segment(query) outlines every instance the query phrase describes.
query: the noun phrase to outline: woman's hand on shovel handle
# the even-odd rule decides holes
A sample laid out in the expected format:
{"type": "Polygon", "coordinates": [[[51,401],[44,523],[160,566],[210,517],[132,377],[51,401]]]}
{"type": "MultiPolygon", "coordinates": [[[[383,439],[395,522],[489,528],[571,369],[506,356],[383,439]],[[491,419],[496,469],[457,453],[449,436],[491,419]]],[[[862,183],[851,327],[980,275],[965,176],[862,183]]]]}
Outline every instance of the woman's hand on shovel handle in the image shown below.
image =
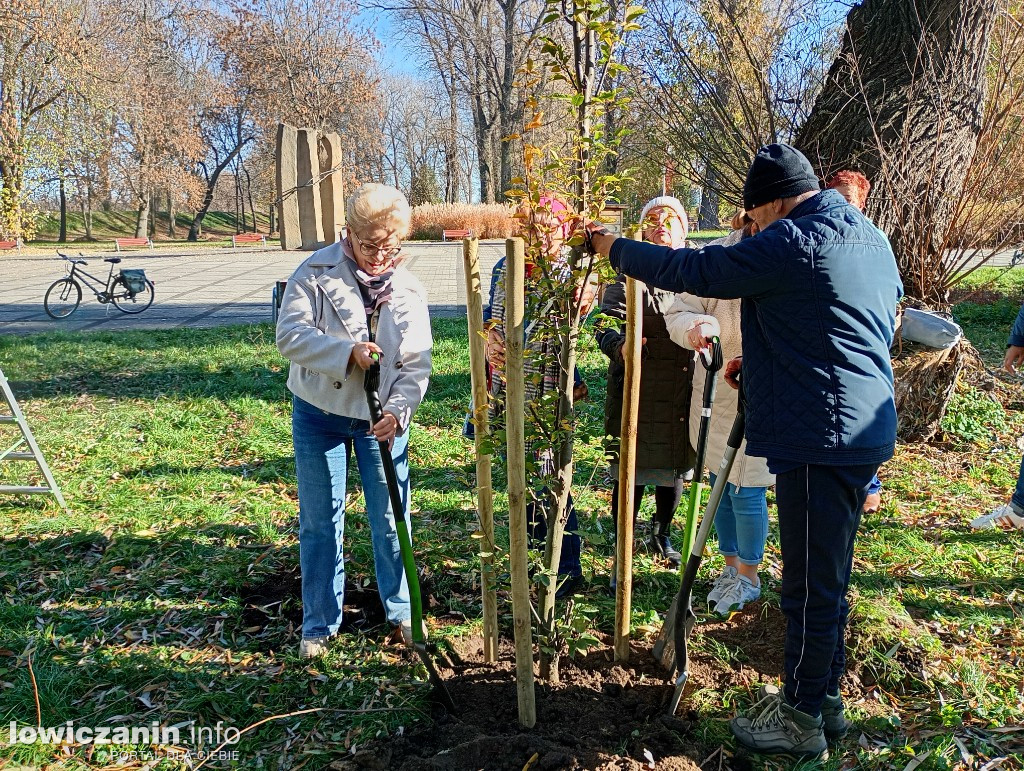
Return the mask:
{"type": "Polygon", "coordinates": [[[379,442],[391,442],[396,436],[399,424],[397,417],[390,412],[384,412],[381,420],[374,424],[370,431],[379,442]]]}
{"type": "Polygon", "coordinates": [[[382,349],[374,343],[370,342],[359,342],[354,345],[351,354],[352,361],[363,370],[368,370],[374,362],[373,354],[379,355],[383,353],[382,349]]]}
{"type": "Polygon", "coordinates": [[[724,377],[727,383],[734,389],[739,390],[739,382],[738,377],[740,374],[742,363],[742,356],[731,359],[726,363],[724,377]]]}

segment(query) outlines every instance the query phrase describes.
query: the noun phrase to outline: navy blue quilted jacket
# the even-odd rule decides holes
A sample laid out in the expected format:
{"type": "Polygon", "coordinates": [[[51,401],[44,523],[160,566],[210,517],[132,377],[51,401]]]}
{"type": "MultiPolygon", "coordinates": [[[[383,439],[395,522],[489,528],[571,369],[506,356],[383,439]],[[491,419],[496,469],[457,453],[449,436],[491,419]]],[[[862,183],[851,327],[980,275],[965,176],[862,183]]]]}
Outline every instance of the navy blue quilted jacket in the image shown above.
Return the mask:
{"type": "Polygon", "coordinates": [[[674,250],[621,238],[613,243],[610,262],[615,269],[661,289],[723,299],[742,298],[741,319],[744,381],[747,400],[747,453],[786,463],[829,465],[875,464],[890,459],[895,448],[896,418],[889,350],[894,333],[895,309],[903,290],[888,238],[837,192],[826,189],[759,234],[733,245],[674,250]]]}

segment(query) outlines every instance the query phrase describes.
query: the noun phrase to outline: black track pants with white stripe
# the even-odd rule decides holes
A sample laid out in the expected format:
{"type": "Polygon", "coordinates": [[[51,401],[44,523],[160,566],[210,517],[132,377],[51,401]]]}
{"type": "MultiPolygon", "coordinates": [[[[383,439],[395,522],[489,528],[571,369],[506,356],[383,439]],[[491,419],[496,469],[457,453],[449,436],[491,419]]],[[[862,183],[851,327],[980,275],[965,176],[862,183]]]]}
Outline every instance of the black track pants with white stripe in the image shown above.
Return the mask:
{"type": "Polygon", "coordinates": [[[785,695],[790,704],[810,715],[818,715],[826,692],[836,693],[845,667],[845,632],[849,609],[847,594],[852,566],[854,543],[868,486],[877,471],[877,464],[851,466],[828,466],[804,465],[777,475],[777,500],[783,570],[781,608],[787,619],[785,654],[785,695]]]}

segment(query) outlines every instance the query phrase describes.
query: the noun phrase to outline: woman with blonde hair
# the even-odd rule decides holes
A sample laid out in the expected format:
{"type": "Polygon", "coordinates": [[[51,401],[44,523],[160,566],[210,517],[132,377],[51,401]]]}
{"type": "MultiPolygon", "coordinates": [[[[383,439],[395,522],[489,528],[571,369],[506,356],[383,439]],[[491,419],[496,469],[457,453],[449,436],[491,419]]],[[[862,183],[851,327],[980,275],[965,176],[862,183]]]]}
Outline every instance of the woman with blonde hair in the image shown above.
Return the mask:
{"type": "Polygon", "coordinates": [[[403,238],[409,234],[411,210],[403,194],[393,187],[372,183],[359,186],[347,200],[348,237],[314,253],[297,268],[287,283],[277,328],[277,344],[281,354],[291,362],[287,384],[293,395],[292,422],[299,501],[299,539],[303,605],[301,657],[320,656],[341,625],[345,577],[343,545],[347,473],[353,452],[364,492],[378,588],[388,619],[408,645],[412,640],[410,599],[378,443],[388,441],[398,474],[404,508],[404,526],[411,527],[409,513],[410,486],[407,449],[411,420],[426,391],[431,368],[432,343],[426,295],[421,283],[400,265],[403,238]],[[371,426],[364,386],[364,374],[379,357],[382,419],[371,426]]]}

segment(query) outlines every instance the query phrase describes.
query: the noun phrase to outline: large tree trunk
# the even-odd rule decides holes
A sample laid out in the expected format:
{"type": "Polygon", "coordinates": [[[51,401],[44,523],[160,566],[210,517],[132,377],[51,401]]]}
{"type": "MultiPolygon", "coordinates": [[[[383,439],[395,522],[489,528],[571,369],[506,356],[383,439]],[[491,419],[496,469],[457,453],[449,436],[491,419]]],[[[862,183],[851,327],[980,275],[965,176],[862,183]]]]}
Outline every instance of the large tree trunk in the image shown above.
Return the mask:
{"type": "Polygon", "coordinates": [[[23,162],[21,158],[16,156],[12,156],[0,162],[0,178],[3,196],[0,200],[0,237],[7,238],[23,238],[22,188],[24,181],[23,162]]]}
{"type": "Polygon", "coordinates": [[[81,208],[83,219],[84,237],[86,241],[93,241],[92,224],[92,205],[91,194],[86,187],[87,193],[81,197],[81,208]]]}
{"type": "Polygon", "coordinates": [[[138,205],[136,226],[134,236],[137,238],[143,238],[147,237],[149,226],[149,218],[151,201],[150,192],[147,190],[138,197],[138,205]]]}
{"type": "Polygon", "coordinates": [[[449,100],[449,136],[445,144],[445,171],[446,195],[445,199],[447,203],[457,203],[459,199],[460,172],[458,155],[459,147],[459,119],[457,83],[453,65],[445,82],[449,100]]]}
{"type": "Polygon", "coordinates": [[[491,151],[490,126],[486,123],[482,106],[482,100],[479,95],[475,95],[473,113],[475,128],[478,162],[480,198],[481,203],[494,203],[491,151]]]}
{"type": "MultiPolygon", "coordinates": [[[[987,59],[997,0],[865,0],[850,11],[841,53],[834,63],[813,110],[795,141],[826,179],[839,169],[860,169],[874,183],[867,212],[890,238],[907,294],[926,305],[945,310],[949,303],[948,288],[940,272],[954,209],[981,132],[987,59]]],[[[943,354],[901,354],[894,365],[901,439],[927,441],[935,435],[970,351],[967,341],[943,354]]]]}
{"type": "Polygon", "coordinates": [[[928,268],[941,262],[943,241],[980,133],[985,86],[986,59],[997,6],[996,0],[863,0],[848,16],[842,51],[830,71],[813,110],[795,141],[826,178],[840,169],[861,169],[874,184],[867,213],[889,235],[908,294],[931,305],[944,306],[949,302],[947,289],[933,280],[928,268]]]}
{"type": "Polygon", "coordinates": [[[503,138],[512,135],[519,124],[521,116],[516,108],[513,98],[516,70],[515,62],[516,28],[516,12],[517,4],[512,0],[507,0],[504,5],[504,56],[499,108],[499,119],[500,132],[498,152],[499,162],[499,170],[498,187],[495,191],[495,200],[503,202],[506,198],[505,192],[511,188],[513,144],[503,138]]]}
{"type": "Polygon", "coordinates": [[[701,192],[701,200],[698,215],[698,225],[701,230],[718,229],[721,225],[719,214],[721,177],[714,167],[709,166],[706,171],[704,182],[701,192]]]}
{"type": "Polygon", "coordinates": [[[213,201],[215,188],[220,175],[246,143],[242,141],[231,153],[217,165],[207,179],[206,190],[200,207],[192,221],[187,240],[193,242],[198,240],[202,223],[213,201]]]}
{"type": "Polygon", "coordinates": [[[63,174],[59,180],[59,198],[60,206],[58,242],[63,243],[67,242],[67,199],[65,181],[63,174]]]}
{"type": "Polygon", "coordinates": [[[176,238],[176,214],[174,197],[169,189],[166,193],[168,220],[167,234],[169,238],[176,238]]]}

